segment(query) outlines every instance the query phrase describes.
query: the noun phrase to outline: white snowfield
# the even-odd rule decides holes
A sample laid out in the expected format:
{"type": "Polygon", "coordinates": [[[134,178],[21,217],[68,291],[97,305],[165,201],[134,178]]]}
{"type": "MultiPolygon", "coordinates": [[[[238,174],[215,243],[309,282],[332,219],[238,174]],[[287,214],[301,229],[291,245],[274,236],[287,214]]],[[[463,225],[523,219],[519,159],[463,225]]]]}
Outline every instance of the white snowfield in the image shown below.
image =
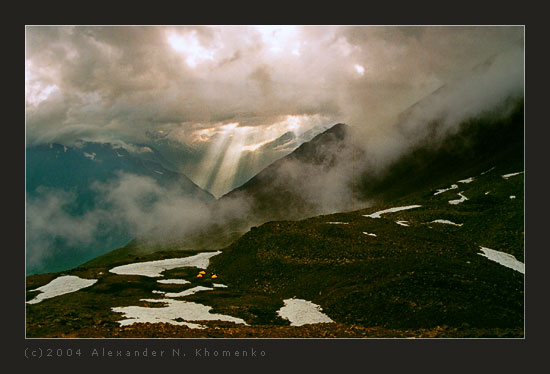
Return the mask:
{"type": "Polygon", "coordinates": [[[508,174],[502,175],[502,178],[507,179],[514,176],[524,173],[522,170],[521,172],[517,172],[508,174]]]}
{"type": "Polygon", "coordinates": [[[292,326],[301,326],[307,324],[326,323],[335,322],[321,312],[321,307],[309,301],[301,299],[283,299],[285,305],[276,312],[282,318],[289,320],[292,326]]]}
{"type": "MultiPolygon", "coordinates": [[[[216,288],[227,288],[228,286],[218,283],[212,283],[214,288],[201,286],[197,286],[177,293],[154,290],[153,294],[163,294],[162,299],[141,299],[141,301],[166,304],[161,307],[127,306],[110,308],[114,312],[123,314],[123,319],[118,322],[122,327],[136,323],[166,323],[186,326],[193,329],[204,329],[208,327],[193,322],[199,321],[218,320],[248,325],[243,319],[221,314],[210,313],[212,307],[192,302],[173,299],[188,296],[200,291],[207,291],[216,288]]],[[[197,255],[184,258],[170,259],[177,261],[164,260],[130,264],[114,268],[109,271],[118,274],[125,274],[142,275],[152,277],[163,276],[159,273],[165,270],[185,266],[204,268],[208,266],[209,258],[222,252],[216,252],[204,252],[197,255]]],[[[322,313],[319,306],[308,301],[297,299],[284,300],[285,306],[277,312],[281,317],[290,320],[292,325],[299,326],[305,324],[333,322],[330,318],[322,313]]],[[[163,279],[156,282],[167,284],[184,284],[192,282],[181,279],[163,279]]]]}
{"type": "Polygon", "coordinates": [[[221,253],[221,251],[217,251],[215,252],[203,252],[195,255],[182,258],[174,258],[162,260],[143,262],[135,263],[119,266],[109,270],[110,272],[121,275],[138,275],[150,277],[162,277],[162,271],[183,267],[195,267],[203,269],[207,268],[211,257],[215,256],[221,253]]]}
{"type": "Polygon", "coordinates": [[[387,213],[391,213],[399,211],[411,209],[421,207],[421,205],[409,205],[411,206],[406,206],[391,208],[379,211],[376,212],[368,215],[363,215],[364,217],[377,218],[381,218],[381,215],[387,213]]]}
{"type": "Polygon", "coordinates": [[[432,223],[437,223],[453,225],[457,226],[461,226],[464,224],[458,224],[448,220],[437,219],[437,220],[432,221],[432,223]]]}
{"type": "Polygon", "coordinates": [[[161,279],[156,281],[159,283],[164,284],[186,284],[191,283],[191,282],[184,279],[161,279]]]}
{"type": "Polygon", "coordinates": [[[446,189],[438,189],[434,194],[434,196],[445,192],[453,189],[458,189],[458,185],[454,184],[452,184],[451,187],[450,187],[446,189]]]}
{"type": "Polygon", "coordinates": [[[67,275],[56,278],[47,284],[31,291],[35,291],[37,290],[42,292],[33,299],[26,303],[33,304],[38,303],[46,299],[65,294],[74,292],[92,285],[97,282],[97,279],[85,279],[75,276],[67,275]]]}
{"type": "Polygon", "coordinates": [[[407,221],[396,221],[397,224],[403,226],[407,227],[410,225],[406,224],[409,222],[407,221]]]}
{"type": "Polygon", "coordinates": [[[166,303],[168,306],[160,307],[145,307],[137,306],[113,307],[112,311],[118,313],[122,313],[125,319],[118,322],[122,327],[136,323],[167,323],[175,325],[184,325],[193,329],[203,329],[207,327],[195,323],[191,323],[186,321],[207,321],[216,320],[227,321],[247,325],[245,321],[241,319],[221,314],[210,313],[212,307],[191,302],[168,299],[141,299],[144,301],[154,303],[166,303]]]}
{"type": "Polygon", "coordinates": [[[192,288],[176,293],[167,293],[166,292],[165,297],[182,297],[191,295],[196,293],[200,291],[211,290],[213,290],[213,288],[201,286],[197,286],[192,288]]]}
{"type": "Polygon", "coordinates": [[[472,177],[465,179],[457,181],[460,183],[464,183],[467,184],[473,182],[475,180],[474,177],[472,177]]]}
{"type": "Polygon", "coordinates": [[[525,273],[524,264],[516,259],[513,255],[499,251],[498,251],[484,247],[480,247],[482,253],[478,253],[478,254],[487,258],[492,261],[496,262],[506,267],[510,268],[519,272],[523,274],[525,273]]]}
{"type": "Polygon", "coordinates": [[[458,199],[449,201],[449,204],[456,205],[465,201],[469,199],[468,198],[461,194],[465,191],[461,191],[461,192],[457,194],[462,198],[458,199]]]}
{"type": "MultiPolygon", "coordinates": [[[[152,290],[152,294],[162,294],[163,299],[142,299],[142,301],[168,304],[164,307],[125,306],[111,308],[113,312],[122,313],[124,318],[118,322],[122,327],[136,323],[166,323],[185,326],[195,329],[203,329],[207,327],[193,322],[194,321],[217,320],[227,321],[246,325],[245,320],[226,315],[210,313],[212,307],[196,303],[173,299],[191,295],[201,291],[213,290],[214,288],[201,286],[197,286],[177,293],[152,290]]],[[[222,252],[216,252],[204,252],[188,257],[129,264],[113,268],[110,272],[121,274],[141,275],[151,277],[160,277],[163,271],[180,267],[194,267],[207,269],[210,258],[222,252]]],[[[161,284],[187,284],[192,282],[182,279],[160,279],[156,281],[161,284]]],[[[228,287],[222,284],[213,284],[214,287],[228,287]]]]}
{"type": "Polygon", "coordinates": [[[517,197],[514,195],[509,196],[510,199],[514,199],[517,197]]]}
{"type": "Polygon", "coordinates": [[[377,235],[373,233],[363,232],[363,234],[370,236],[376,237],[377,235]]]}
{"type": "Polygon", "coordinates": [[[346,222],[326,222],[329,224],[344,224],[346,225],[350,223],[346,222]]]}

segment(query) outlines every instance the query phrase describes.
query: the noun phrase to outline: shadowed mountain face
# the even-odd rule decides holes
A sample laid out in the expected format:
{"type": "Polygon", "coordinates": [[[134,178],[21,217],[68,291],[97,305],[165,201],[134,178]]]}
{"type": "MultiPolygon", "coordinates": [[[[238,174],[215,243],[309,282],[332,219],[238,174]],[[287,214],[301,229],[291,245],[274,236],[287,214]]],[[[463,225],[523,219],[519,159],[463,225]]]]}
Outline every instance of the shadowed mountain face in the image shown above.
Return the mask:
{"type": "Polygon", "coordinates": [[[86,142],[77,147],[68,147],[58,144],[42,145],[26,148],[26,192],[32,194],[40,187],[54,188],[73,190],[81,194],[89,190],[93,182],[103,182],[116,177],[117,172],[129,173],[149,177],[163,185],[176,185],[180,188],[182,193],[205,201],[212,200],[213,196],[196,185],[185,175],[175,172],[170,167],[170,162],[165,159],[155,150],[149,147],[142,147],[139,153],[130,153],[126,149],[114,146],[108,143],[96,143],[86,142]]]}
{"type": "Polygon", "coordinates": [[[436,184],[442,183],[450,178],[459,178],[464,175],[475,174],[494,167],[508,167],[524,170],[524,110],[523,99],[519,100],[508,100],[499,107],[462,123],[456,132],[445,137],[440,136],[438,121],[430,125],[431,131],[420,143],[391,165],[382,173],[372,173],[367,170],[362,175],[357,186],[357,193],[366,198],[374,198],[384,201],[388,201],[436,184]]]}
{"type": "MultiPolygon", "coordinates": [[[[355,151],[347,137],[348,131],[347,126],[343,124],[337,124],[313,138],[311,141],[304,143],[291,153],[270,165],[240,187],[223,196],[220,201],[243,198],[248,199],[251,205],[251,216],[256,220],[283,219],[293,219],[322,211],[326,202],[322,198],[326,186],[323,179],[327,174],[337,170],[345,156],[355,151]]],[[[339,209],[345,209],[347,205],[339,205],[339,209]]]]}

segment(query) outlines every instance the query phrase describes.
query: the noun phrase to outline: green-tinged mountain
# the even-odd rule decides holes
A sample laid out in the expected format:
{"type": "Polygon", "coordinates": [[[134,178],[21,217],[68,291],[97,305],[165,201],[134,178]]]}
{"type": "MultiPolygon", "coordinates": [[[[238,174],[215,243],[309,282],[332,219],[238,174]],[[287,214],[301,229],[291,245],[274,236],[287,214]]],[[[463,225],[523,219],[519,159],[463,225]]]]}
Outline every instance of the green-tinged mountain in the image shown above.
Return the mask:
{"type": "Polygon", "coordinates": [[[68,146],[57,144],[49,144],[26,147],[26,176],[27,230],[27,273],[57,271],[68,269],[108,251],[126,244],[134,236],[127,229],[124,222],[111,222],[98,213],[110,210],[103,195],[105,191],[100,187],[112,183],[116,183],[123,174],[146,178],[161,188],[172,191],[175,195],[208,203],[214,200],[213,196],[199,187],[184,175],[163,167],[169,163],[154,148],[133,146],[132,152],[117,145],[106,143],[82,142],[76,145],[68,146]],[[56,224],[69,221],[74,223],[76,231],[87,228],[93,218],[98,222],[96,231],[81,240],[72,241],[65,239],[74,235],[65,232],[63,227],[55,228],[56,224]],[[82,221],[80,225],[75,224],[82,221]]]}

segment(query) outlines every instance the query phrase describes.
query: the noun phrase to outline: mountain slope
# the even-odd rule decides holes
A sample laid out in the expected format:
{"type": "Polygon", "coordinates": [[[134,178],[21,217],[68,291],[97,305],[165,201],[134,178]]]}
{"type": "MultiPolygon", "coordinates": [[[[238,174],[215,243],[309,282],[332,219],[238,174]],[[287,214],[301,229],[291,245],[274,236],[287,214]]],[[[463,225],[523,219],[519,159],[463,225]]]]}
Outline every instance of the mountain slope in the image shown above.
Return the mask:
{"type": "Polygon", "coordinates": [[[352,130],[347,126],[342,124],[336,125],[272,164],[242,186],[223,196],[222,199],[239,198],[251,199],[252,216],[257,217],[257,222],[275,219],[294,219],[331,212],[349,210],[370,204],[374,201],[381,203],[386,202],[463,174],[480,172],[493,166],[511,164],[519,168],[523,165],[523,100],[508,100],[492,111],[483,113],[462,123],[455,132],[442,135],[442,122],[434,121],[430,126],[431,132],[383,169],[373,167],[367,152],[354,143],[352,130]]]}
{"type": "MultiPolygon", "coordinates": [[[[475,178],[468,184],[449,179],[444,187],[457,183],[460,188],[435,195],[438,186],[412,194],[389,205],[385,204],[359,211],[321,216],[299,221],[270,222],[251,230],[212,261],[210,270],[217,273],[231,287],[247,292],[277,299],[297,298],[309,300],[322,306],[324,312],[336,322],[370,327],[379,326],[396,329],[408,329],[449,327],[467,330],[471,328],[523,328],[524,274],[491,261],[480,255],[484,247],[508,253],[523,262],[523,178],[520,174],[505,180],[501,175],[522,170],[497,167],[487,174],[462,175],[475,178]],[[384,214],[378,219],[364,216],[390,207],[420,205],[414,209],[384,214]],[[469,200],[455,205],[448,203],[460,198],[458,191],[469,200]]],[[[258,306],[243,305],[243,316],[258,306]]]]}
{"type": "Polygon", "coordinates": [[[320,175],[336,166],[337,155],[349,151],[349,143],[345,140],[347,131],[345,124],[338,124],[316,136],[310,141],[302,144],[290,154],[274,162],[241,186],[223,196],[221,200],[239,199],[244,198],[249,200],[252,208],[251,215],[258,221],[284,218],[289,219],[301,217],[319,212],[321,208],[315,202],[316,198],[312,196],[305,190],[300,190],[300,186],[304,186],[304,179],[314,174],[320,175]]]}
{"type": "Polygon", "coordinates": [[[479,173],[492,167],[499,166],[504,168],[523,169],[524,159],[524,111],[523,100],[508,100],[492,111],[483,113],[462,123],[457,131],[440,140],[441,136],[437,136],[439,123],[435,121],[431,126],[431,133],[421,142],[392,164],[382,173],[372,173],[366,170],[358,181],[357,193],[364,197],[388,201],[418,190],[429,187],[436,183],[443,183],[450,178],[458,178],[462,175],[479,173]]]}

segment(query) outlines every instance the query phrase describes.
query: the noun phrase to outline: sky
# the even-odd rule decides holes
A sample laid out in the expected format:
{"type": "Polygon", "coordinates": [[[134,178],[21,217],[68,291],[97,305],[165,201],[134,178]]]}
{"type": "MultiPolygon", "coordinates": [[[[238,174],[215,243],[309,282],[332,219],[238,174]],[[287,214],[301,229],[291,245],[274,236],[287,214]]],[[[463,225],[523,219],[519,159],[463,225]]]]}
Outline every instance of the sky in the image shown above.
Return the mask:
{"type": "Polygon", "coordinates": [[[316,127],[345,123],[359,130],[362,138],[372,138],[390,131],[398,114],[446,83],[457,79],[492,56],[514,48],[523,50],[523,27],[429,27],[353,26],[262,26],[87,26],[27,26],[26,32],[25,80],[26,94],[26,127],[27,145],[55,142],[65,144],[80,140],[132,143],[147,143],[154,136],[161,136],[199,150],[201,155],[196,174],[188,168],[190,178],[203,187],[210,181],[216,195],[227,192],[229,180],[243,154],[251,153],[288,131],[300,133],[316,127]],[[209,166],[217,161],[221,145],[225,145],[221,162],[225,175],[208,175],[209,166]]]}

